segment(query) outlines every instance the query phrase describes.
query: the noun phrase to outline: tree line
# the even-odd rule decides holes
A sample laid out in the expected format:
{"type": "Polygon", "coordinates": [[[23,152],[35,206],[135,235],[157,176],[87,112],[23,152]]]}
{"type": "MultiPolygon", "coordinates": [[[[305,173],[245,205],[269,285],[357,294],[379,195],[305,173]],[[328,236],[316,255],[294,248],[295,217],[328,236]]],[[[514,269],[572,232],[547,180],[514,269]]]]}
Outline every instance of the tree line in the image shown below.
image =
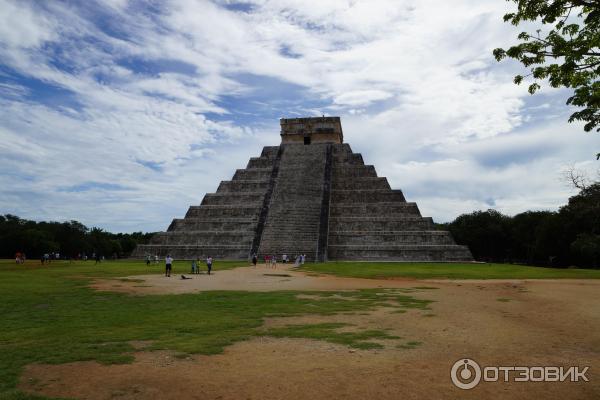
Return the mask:
{"type": "MultiPolygon", "coordinates": [[[[529,211],[510,217],[495,210],[479,211],[461,215],[451,222],[437,225],[439,229],[449,230],[458,244],[468,245],[476,261],[518,263],[541,266],[600,268],[600,182],[587,186],[582,186],[580,192],[569,199],[568,203],[556,212],[544,211],[529,211]]],[[[107,257],[125,257],[130,255],[137,245],[147,243],[153,234],[139,232],[114,234],[98,228],[89,228],[76,221],[62,222],[38,222],[26,220],[13,215],[0,216],[0,257],[11,258],[18,252],[25,252],[29,258],[39,257],[45,253],[59,252],[63,257],[75,257],[85,253],[89,258],[94,253],[107,257]]]]}
{"type": "Polygon", "coordinates": [[[91,258],[94,253],[108,258],[115,257],[128,257],[138,244],[143,244],[148,242],[153,233],[136,232],[132,233],[111,233],[97,227],[89,228],[77,221],[61,222],[38,222],[24,219],[9,214],[0,216],[0,258],[13,258],[17,252],[24,252],[28,258],[38,258],[47,253],[58,253],[63,257],[74,258],[85,255],[91,258]]]}
{"type": "Polygon", "coordinates": [[[600,268],[600,183],[596,183],[582,188],[579,193],[569,199],[568,204],[560,208],[557,212],[543,211],[528,211],[511,217],[494,210],[480,211],[461,215],[448,224],[438,224],[438,228],[450,231],[458,244],[468,245],[474,257],[477,261],[520,263],[531,265],[562,267],[575,266],[585,268],[600,268]]]}

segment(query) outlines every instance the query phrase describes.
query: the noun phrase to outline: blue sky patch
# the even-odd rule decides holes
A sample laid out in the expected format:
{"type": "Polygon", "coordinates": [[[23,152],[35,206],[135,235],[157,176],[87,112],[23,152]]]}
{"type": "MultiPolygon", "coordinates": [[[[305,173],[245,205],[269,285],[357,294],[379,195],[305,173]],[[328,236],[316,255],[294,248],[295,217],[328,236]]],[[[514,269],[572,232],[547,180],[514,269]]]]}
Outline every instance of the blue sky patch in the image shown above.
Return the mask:
{"type": "Polygon", "coordinates": [[[132,189],[118,184],[89,181],[78,184],[59,188],[59,191],[66,192],[85,192],[94,190],[107,191],[119,191],[132,189]]]}

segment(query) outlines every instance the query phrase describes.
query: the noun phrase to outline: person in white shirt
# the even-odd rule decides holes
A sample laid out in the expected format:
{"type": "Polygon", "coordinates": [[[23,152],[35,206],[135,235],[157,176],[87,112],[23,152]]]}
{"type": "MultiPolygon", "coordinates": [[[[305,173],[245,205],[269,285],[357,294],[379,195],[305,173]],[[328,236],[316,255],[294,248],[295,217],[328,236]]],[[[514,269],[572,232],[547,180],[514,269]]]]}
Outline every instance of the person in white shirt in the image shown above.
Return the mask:
{"type": "Polygon", "coordinates": [[[211,256],[209,255],[206,260],[207,267],[208,273],[209,276],[211,273],[212,266],[213,260],[211,256]]]}
{"type": "Polygon", "coordinates": [[[168,256],[165,259],[165,267],[166,267],[165,271],[165,275],[166,277],[170,277],[172,268],[173,259],[170,255],[166,255],[168,256]]]}

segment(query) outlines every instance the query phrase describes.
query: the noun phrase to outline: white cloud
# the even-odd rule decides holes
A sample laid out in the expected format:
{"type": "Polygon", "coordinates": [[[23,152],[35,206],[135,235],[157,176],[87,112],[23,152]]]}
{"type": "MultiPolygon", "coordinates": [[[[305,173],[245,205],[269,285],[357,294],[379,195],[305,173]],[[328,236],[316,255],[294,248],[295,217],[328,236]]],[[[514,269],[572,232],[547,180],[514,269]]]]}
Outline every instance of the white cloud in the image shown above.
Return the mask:
{"type": "Polygon", "coordinates": [[[54,3],[38,6],[34,3],[0,0],[0,62],[7,68],[0,77],[0,141],[2,198],[0,208],[32,219],[75,219],[119,230],[164,229],[172,217],[182,216],[187,205],[199,203],[203,194],[215,190],[220,179],[227,179],[264,145],[278,144],[277,119],[266,121],[262,111],[309,114],[334,113],[342,115],[346,140],[395,185],[406,190],[409,199],[418,201],[424,213],[445,221],[471,209],[495,206],[509,214],[532,208],[557,208],[572,191],[557,183],[557,172],[563,165],[590,159],[595,138],[565,123],[564,91],[544,91],[542,104],[532,104],[524,88],[513,85],[510,77],[519,69],[512,63],[497,64],[491,55],[492,48],[505,45],[517,30],[501,21],[508,5],[502,2],[422,0],[324,1],[311,8],[299,0],[253,2],[250,10],[236,13],[228,2],[180,1],[157,3],[153,10],[141,10],[137,1],[109,0],[97,11],[94,5],[54,3]],[[88,182],[115,183],[126,189],[72,192],[55,190],[88,182]],[[50,92],[60,87],[63,97],[52,101],[36,98],[40,89],[50,92]],[[44,89],[26,87],[29,77],[48,87],[44,89]],[[258,108],[247,112],[248,102],[258,108]],[[103,24],[93,19],[102,13],[103,24]]]}

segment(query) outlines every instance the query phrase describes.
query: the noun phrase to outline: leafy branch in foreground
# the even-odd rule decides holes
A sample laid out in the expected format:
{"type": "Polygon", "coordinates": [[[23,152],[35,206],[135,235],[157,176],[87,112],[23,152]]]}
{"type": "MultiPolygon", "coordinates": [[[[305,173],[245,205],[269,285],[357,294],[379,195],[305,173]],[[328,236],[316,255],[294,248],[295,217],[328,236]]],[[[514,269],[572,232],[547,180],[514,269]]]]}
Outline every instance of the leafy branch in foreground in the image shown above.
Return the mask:
{"type": "MultiPolygon", "coordinates": [[[[507,0],[517,4],[517,11],[504,15],[504,20],[516,26],[525,21],[540,21],[543,26],[548,26],[549,30],[545,35],[540,28],[535,33],[521,32],[518,36],[520,43],[507,49],[498,48],[493,51],[494,56],[498,62],[507,57],[516,59],[529,69],[529,74],[514,76],[514,82],[519,85],[526,78],[534,79],[527,89],[532,95],[541,88],[540,81],[546,79],[552,88],[565,87],[574,89],[573,95],[567,99],[567,104],[582,108],[571,115],[568,122],[583,121],[585,131],[600,130],[600,0],[507,0]]],[[[600,159],[600,152],[596,157],[600,159]]]]}

